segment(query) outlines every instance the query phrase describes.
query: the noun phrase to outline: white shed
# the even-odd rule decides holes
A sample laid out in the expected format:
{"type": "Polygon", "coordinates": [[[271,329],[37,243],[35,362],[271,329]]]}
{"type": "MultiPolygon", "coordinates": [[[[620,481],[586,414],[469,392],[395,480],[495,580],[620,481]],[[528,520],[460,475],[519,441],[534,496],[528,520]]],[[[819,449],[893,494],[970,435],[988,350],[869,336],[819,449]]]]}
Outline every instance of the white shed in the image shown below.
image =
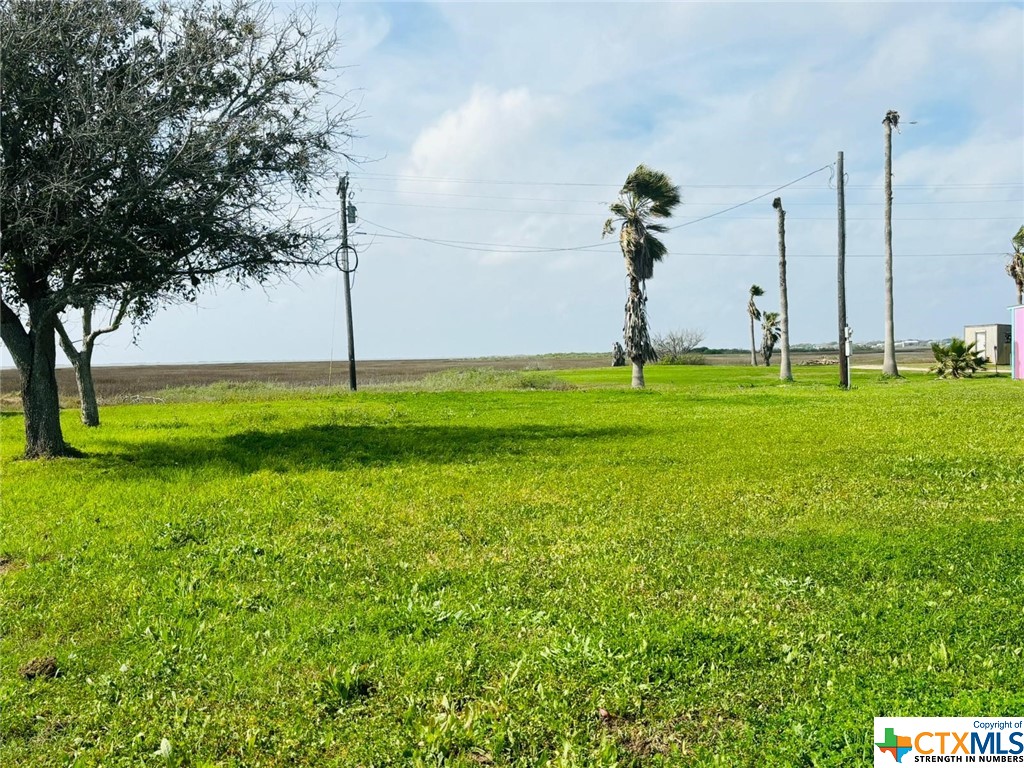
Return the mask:
{"type": "Polygon", "coordinates": [[[964,327],[964,341],[969,344],[974,342],[978,354],[984,356],[990,364],[999,365],[1009,365],[1011,361],[1012,337],[1010,324],[986,324],[984,325],[969,325],[964,327]]]}

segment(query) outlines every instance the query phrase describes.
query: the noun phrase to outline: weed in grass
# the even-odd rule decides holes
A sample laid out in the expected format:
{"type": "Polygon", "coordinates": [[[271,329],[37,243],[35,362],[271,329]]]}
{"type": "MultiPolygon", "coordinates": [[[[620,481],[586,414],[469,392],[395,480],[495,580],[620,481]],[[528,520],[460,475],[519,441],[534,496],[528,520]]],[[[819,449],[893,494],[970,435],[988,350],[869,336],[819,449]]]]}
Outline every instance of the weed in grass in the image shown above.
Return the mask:
{"type": "Polygon", "coordinates": [[[325,675],[319,682],[316,695],[318,705],[328,713],[337,715],[343,713],[347,705],[370,696],[375,691],[375,686],[368,676],[371,670],[364,665],[352,664],[351,666],[339,668],[332,664],[325,675]]]}

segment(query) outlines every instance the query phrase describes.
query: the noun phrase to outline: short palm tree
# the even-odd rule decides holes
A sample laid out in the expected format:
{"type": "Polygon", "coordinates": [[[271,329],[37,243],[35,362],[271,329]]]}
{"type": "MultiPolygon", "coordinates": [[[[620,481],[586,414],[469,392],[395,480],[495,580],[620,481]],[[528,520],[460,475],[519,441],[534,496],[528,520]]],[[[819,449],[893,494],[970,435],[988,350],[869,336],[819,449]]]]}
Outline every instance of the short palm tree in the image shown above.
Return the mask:
{"type": "Polygon", "coordinates": [[[942,378],[950,377],[955,378],[970,377],[976,371],[984,368],[987,362],[986,358],[975,349],[975,342],[967,343],[963,340],[958,338],[952,338],[948,346],[937,343],[932,343],[932,351],[936,361],[936,366],[930,369],[942,378]]]}
{"type": "Polygon", "coordinates": [[[755,303],[755,298],[760,297],[764,295],[764,291],[759,285],[753,284],[750,289],[747,310],[750,322],[751,360],[751,365],[754,366],[758,365],[756,346],[754,324],[761,319],[762,315],[755,303]]]}
{"type": "Polygon", "coordinates": [[[674,208],[681,202],[679,188],[673,185],[670,178],[664,173],[640,164],[629,175],[620,191],[618,200],[609,206],[613,216],[605,222],[603,234],[608,236],[618,225],[620,247],[623,253],[629,285],[625,309],[624,338],[626,355],[632,362],[632,387],[641,389],[645,385],[643,371],[644,364],[658,359],[650,339],[646,309],[646,281],[652,277],[654,264],[662,260],[667,253],[667,247],[654,234],[667,232],[667,227],[654,220],[670,217],[674,208]]]}
{"type": "Polygon", "coordinates": [[[761,353],[764,364],[766,367],[770,365],[770,361],[774,351],[775,346],[781,335],[780,314],[776,312],[764,312],[762,316],[762,344],[761,353]]]}
{"type": "Polygon", "coordinates": [[[1006,267],[1006,272],[1015,281],[1017,292],[1017,305],[1024,304],[1024,226],[1022,226],[1011,240],[1015,251],[1010,255],[1010,261],[1006,267]]]}

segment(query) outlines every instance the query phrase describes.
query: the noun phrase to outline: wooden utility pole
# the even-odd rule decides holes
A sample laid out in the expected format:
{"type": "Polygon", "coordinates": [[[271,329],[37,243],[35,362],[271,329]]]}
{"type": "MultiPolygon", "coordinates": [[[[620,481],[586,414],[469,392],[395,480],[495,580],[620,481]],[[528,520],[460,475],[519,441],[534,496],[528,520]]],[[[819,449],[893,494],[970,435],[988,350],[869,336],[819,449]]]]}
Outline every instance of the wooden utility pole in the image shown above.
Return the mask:
{"type": "Polygon", "coordinates": [[[885,222],[884,226],[885,246],[885,328],[883,362],[883,376],[892,377],[899,377],[895,353],[893,279],[892,228],[892,129],[899,125],[899,113],[890,109],[883,120],[885,141],[884,187],[885,201],[885,222]]]}
{"type": "Polygon", "coordinates": [[[787,280],[786,269],[785,214],[780,197],[776,197],[772,205],[777,210],[778,220],[779,274],[780,296],[781,353],[780,370],[780,380],[787,381],[793,381],[791,369],[787,280]]]}
{"type": "Polygon", "coordinates": [[[356,391],[357,386],[353,323],[351,297],[351,283],[350,278],[348,228],[349,218],[348,187],[348,175],[347,173],[339,180],[338,191],[341,201],[342,249],[342,263],[341,268],[344,279],[344,294],[346,310],[350,391],[356,391]]]}
{"type": "Polygon", "coordinates": [[[843,152],[839,150],[837,158],[837,198],[838,220],[838,273],[837,277],[838,293],[839,382],[842,389],[850,389],[850,362],[846,346],[848,338],[845,275],[846,241],[845,194],[844,159],[843,152]]]}

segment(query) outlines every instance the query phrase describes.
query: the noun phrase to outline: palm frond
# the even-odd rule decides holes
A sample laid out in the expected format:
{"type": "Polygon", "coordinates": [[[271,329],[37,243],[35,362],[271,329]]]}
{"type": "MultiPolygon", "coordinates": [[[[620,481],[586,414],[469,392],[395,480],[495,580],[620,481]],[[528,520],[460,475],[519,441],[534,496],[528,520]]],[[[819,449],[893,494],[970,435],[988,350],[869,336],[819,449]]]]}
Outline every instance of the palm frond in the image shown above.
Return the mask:
{"type": "Polygon", "coordinates": [[[761,287],[756,284],[753,284],[750,289],[750,297],[760,297],[764,295],[764,291],[761,287]]]}
{"type": "Polygon", "coordinates": [[[1021,226],[1017,233],[1012,237],[1011,242],[1014,247],[1016,254],[1021,254],[1024,250],[1024,226],[1021,226]]]}
{"type": "Polygon", "coordinates": [[[671,216],[673,210],[681,201],[680,189],[672,183],[668,175],[640,163],[628,177],[620,192],[624,195],[631,195],[642,200],[649,202],[648,215],[660,218],[666,218],[671,216]]]}
{"type": "Polygon", "coordinates": [[[648,234],[645,239],[646,247],[652,262],[660,262],[668,254],[668,249],[660,239],[648,234]]]}
{"type": "Polygon", "coordinates": [[[620,218],[627,218],[630,214],[630,210],[625,204],[620,201],[615,201],[610,206],[610,210],[613,215],[620,218]]]}

